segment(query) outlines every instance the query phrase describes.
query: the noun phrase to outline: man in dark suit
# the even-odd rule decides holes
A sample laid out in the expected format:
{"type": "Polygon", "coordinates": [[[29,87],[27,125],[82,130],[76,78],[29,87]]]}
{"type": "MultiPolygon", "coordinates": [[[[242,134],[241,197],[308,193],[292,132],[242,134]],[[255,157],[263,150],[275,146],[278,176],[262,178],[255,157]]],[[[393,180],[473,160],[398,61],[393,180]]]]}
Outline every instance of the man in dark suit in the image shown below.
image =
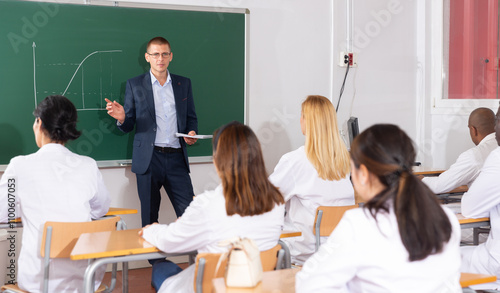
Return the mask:
{"type": "Polygon", "coordinates": [[[160,36],[149,41],[145,58],[150,65],[150,71],[127,81],[124,105],[106,99],[108,114],[117,120],[118,128],[124,132],[129,132],[136,128],[133,144],[132,171],[136,174],[138,190],[141,203],[142,226],[158,221],[158,215],[161,197],[160,192],[161,186],[165,188],[175,210],[177,217],[180,217],[193,198],[194,194],[189,172],[189,167],[186,143],[190,145],[196,143],[196,138],[178,138],[174,135],[178,132],[196,136],[197,128],[197,118],[193,99],[190,79],[169,73],[167,69],[173,56],[169,42],[160,36]]]}

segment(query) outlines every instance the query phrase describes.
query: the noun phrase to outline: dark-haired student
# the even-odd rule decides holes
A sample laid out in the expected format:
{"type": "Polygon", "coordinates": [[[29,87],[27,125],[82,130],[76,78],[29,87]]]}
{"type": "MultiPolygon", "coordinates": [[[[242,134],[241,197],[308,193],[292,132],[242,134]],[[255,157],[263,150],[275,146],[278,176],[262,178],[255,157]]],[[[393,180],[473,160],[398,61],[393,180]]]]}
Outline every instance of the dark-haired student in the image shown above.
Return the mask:
{"type": "MultiPolygon", "coordinates": [[[[16,217],[21,217],[23,224],[22,244],[18,265],[18,284],[21,289],[31,292],[43,292],[43,260],[40,255],[40,248],[44,223],[48,221],[77,222],[89,221],[104,216],[109,208],[110,198],[97,165],[93,159],[73,153],[64,146],[67,141],[78,138],[81,132],[76,129],[77,119],[77,112],[72,102],[62,96],[49,96],[42,101],[34,111],[35,121],[33,127],[36,144],[40,149],[35,153],[29,155],[16,157],[11,160],[0,181],[0,222],[5,222],[12,217],[9,208],[15,209],[16,217]],[[11,206],[10,198],[15,200],[11,206]]],[[[75,261],[68,259],[52,259],[50,265],[49,292],[80,292],[83,285],[83,277],[88,261],[75,261]]],[[[105,267],[102,267],[96,276],[95,286],[98,287],[104,274],[105,267]]]]}
{"type": "Polygon", "coordinates": [[[308,259],[296,277],[296,292],[430,292],[462,292],[459,282],[460,274],[460,227],[455,215],[450,210],[441,207],[432,191],[411,172],[412,164],[415,160],[415,151],[411,140],[398,126],[385,124],[372,126],[359,135],[354,141],[351,147],[351,174],[355,190],[367,203],[361,208],[347,211],[342,219],[325,244],[321,246],[318,252],[308,259]]]}
{"type": "MultiPolygon", "coordinates": [[[[473,286],[470,286],[475,289],[500,289],[500,185],[498,181],[500,177],[500,147],[492,151],[486,160],[480,174],[467,192],[463,195],[461,203],[462,214],[466,217],[475,218],[490,217],[491,229],[486,242],[477,246],[461,247],[462,257],[462,271],[469,272],[496,275],[498,281],[491,283],[473,286]]],[[[496,123],[495,127],[496,135],[496,140],[500,146],[500,106],[496,115],[496,123]]]]}
{"type": "MultiPolygon", "coordinates": [[[[215,253],[225,252],[228,248],[217,245],[221,241],[238,236],[253,239],[261,251],[270,249],[278,243],[283,223],[284,201],[280,191],[268,181],[260,145],[258,139],[250,128],[238,122],[232,122],[215,131],[213,141],[213,159],[221,184],[214,190],[197,195],[181,217],[175,222],[167,225],[159,224],[148,225],[139,232],[146,240],[163,251],[172,253],[193,251],[215,253]]],[[[158,292],[194,292],[193,284],[194,280],[194,264],[183,271],[175,264],[166,260],[153,263],[152,284],[158,292]]]]}

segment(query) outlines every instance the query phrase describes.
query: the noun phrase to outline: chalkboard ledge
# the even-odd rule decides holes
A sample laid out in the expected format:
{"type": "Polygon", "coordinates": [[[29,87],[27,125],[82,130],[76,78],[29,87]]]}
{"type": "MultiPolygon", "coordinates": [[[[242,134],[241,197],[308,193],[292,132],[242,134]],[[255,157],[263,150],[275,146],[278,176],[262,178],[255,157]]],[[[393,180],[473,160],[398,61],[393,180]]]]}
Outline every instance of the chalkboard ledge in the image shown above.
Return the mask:
{"type": "MultiPolygon", "coordinates": [[[[130,167],[132,164],[132,160],[109,160],[107,161],[97,161],[97,164],[99,168],[106,168],[125,167],[130,167]]],[[[189,157],[189,163],[191,164],[212,163],[212,156],[199,156],[195,157],[189,157]]]]}
{"type": "MultiPolygon", "coordinates": [[[[126,167],[130,167],[132,163],[132,160],[108,160],[106,161],[97,161],[97,164],[99,168],[109,168],[126,167]]],[[[195,164],[212,163],[213,158],[211,157],[213,156],[200,156],[198,157],[189,157],[189,163],[191,164],[195,164]]],[[[4,172],[6,169],[8,165],[4,165],[0,164],[0,172],[4,172]]]]}

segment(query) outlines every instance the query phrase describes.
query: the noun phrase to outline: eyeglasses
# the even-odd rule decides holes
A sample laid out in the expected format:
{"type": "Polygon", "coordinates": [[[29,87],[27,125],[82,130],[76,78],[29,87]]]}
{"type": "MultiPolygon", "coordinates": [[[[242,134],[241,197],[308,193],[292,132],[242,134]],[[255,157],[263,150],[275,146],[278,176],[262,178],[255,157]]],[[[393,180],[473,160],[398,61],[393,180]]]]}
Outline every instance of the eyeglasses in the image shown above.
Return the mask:
{"type": "Polygon", "coordinates": [[[157,59],[161,56],[160,55],[164,58],[166,58],[170,56],[171,52],[161,53],[162,54],[158,53],[153,53],[153,54],[146,52],[146,53],[155,59],[157,59]]]}

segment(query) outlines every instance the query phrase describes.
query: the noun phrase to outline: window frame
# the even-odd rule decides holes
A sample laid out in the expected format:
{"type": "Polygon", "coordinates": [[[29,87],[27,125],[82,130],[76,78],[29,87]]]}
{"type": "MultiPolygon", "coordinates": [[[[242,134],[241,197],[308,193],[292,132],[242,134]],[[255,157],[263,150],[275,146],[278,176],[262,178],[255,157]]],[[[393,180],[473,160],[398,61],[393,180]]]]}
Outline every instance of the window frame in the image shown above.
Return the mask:
{"type": "Polygon", "coordinates": [[[446,64],[445,55],[449,41],[444,32],[445,26],[444,24],[445,20],[445,0],[438,1],[429,1],[431,14],[431,44],[430,48],[431,62],[431,114],[446,114],[469,113],[473,110],[479,107],[485,107],[497,110],[500,99],[448,99],[445,84],[445,68],[446,64]]]}

